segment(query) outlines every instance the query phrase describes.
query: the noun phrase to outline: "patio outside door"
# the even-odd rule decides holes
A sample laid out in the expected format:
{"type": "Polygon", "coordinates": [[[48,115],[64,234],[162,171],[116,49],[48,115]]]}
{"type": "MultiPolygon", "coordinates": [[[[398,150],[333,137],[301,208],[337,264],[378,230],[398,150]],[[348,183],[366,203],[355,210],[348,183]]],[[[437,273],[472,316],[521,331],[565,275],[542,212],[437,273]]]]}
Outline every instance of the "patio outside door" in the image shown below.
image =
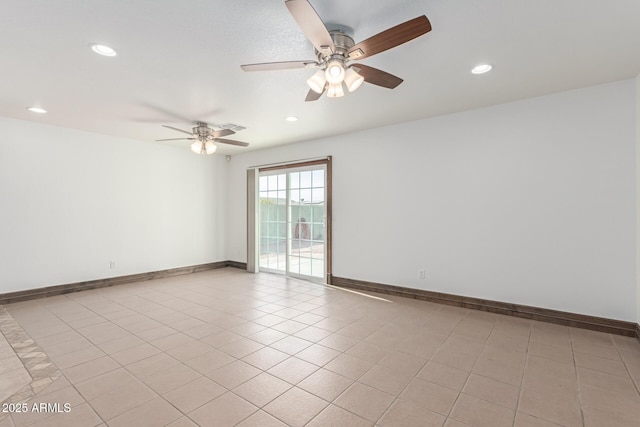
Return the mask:
{"type": "Polygon", "coordinates": [[[259,268],[263,270],[283,273],[291,276],[324,282],[327,274],[326,262],[327,256],[326,238],[327,224],[327,176],[325,163],[309,166],[260,172],[258,183],[259,237],[259,268]]]}

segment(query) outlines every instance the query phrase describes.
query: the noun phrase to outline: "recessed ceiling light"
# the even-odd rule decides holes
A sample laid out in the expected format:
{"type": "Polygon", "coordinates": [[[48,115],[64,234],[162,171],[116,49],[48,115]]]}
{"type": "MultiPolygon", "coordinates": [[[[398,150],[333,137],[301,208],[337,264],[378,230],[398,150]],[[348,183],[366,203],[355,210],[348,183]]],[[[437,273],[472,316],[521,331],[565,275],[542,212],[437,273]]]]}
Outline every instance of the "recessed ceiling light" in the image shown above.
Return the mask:
{"type": "Polygon", "coordinates": [[[101,55],[106,56],[112,57],[117,55],[117,52],[112,48],[108,46],[100,44],[95,43],[89,45],[92,50],[96,53],[101,55]]]}
{"type": "Polygon", "coordinates": [[[470,71],[474,74],[482,74],[487,72],[491,70],[492,69],[492,65],[488,64],[481,64],[476,66],[470,71]]]}
{"type": "Polygon", "coordinates": [[[294,116],[290,116],[286,117],[286,120],[290,122],[294,122],[298,120],[298,117],[294,116]]]}
{"type": "Polygon", "coordinates": [[[28,107],[27,109],[33,113],[44,114],[48,112],[44,109],[40,107],[28,107]]]}

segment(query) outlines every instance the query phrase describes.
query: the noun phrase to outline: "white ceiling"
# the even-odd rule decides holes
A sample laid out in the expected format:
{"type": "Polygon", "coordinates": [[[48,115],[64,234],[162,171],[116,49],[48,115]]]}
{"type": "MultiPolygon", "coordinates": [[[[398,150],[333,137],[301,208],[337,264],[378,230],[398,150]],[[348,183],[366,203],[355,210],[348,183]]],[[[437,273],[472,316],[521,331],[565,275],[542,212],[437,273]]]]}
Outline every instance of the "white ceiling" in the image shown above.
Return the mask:
{"type": "Polygon", "coordinates": [[[219,152],[229,154],[443,114],[617,80],[635,77],[640,71],[640,0],[310,0],[329,29],[334,23],[351,29],[356,42],[424,13],[431,21],[433,32],[361,62],[402,77],[406,81],[393,91],[368,84],[342,98],[303,102],[308,89],[305,82],[314,72],[307,69],[244,73],[239,64],[276,61],[315,59],[312,49],[281,0],[90,0],[1,0],[0,5],[0,115],[146,141],[182,136],[159,125],[165,124],[189,130],[194,119],[216,124],[230,122],[248,127],[230,138],[250,142],[250,148],[224,147],[219,152]],[[110,45],[119,52],[115,58],[99,57],[87,47],[94,42],[110,45]],[[485,62],[495,65],[490,73],[478,76],[469,73],[471,66],[485,62]],[[35,115],[24,108],[38,104],[50,112],[45,115],[35,115]],[[301,118],[293,124],[284,120],[289,114],[301,118]]]}

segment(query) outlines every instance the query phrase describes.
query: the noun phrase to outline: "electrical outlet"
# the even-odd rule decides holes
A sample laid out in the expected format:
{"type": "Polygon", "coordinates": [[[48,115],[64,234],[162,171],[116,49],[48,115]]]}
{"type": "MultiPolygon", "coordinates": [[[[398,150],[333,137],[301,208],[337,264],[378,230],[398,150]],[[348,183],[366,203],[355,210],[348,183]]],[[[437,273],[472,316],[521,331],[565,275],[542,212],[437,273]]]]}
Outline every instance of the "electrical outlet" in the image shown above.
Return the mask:
{"type": "Polygon", "coordinates": [[[426,277],[426,271],[424,270],[419,270],[418,277],[420,279],[425,279],[426,277]]]}
{"type": "Polygon", "coordinates": [[[116,262],[114,261],[110,261],[109,264],[109,268],[111,269],[115,269],[116,267],[116,262]]]}

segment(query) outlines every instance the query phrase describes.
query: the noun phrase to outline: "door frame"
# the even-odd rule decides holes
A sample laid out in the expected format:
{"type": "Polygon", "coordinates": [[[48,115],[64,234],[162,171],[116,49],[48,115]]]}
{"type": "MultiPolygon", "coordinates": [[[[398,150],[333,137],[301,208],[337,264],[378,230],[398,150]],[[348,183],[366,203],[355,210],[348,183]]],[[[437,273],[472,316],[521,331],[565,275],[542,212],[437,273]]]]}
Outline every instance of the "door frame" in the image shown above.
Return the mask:
{"type": "MultiPolygon", "coordinates": [[[[261,172],[282,171],[286,173],[287,169],[299,168],[317,165],[325,165],[325,204],[326,214],[325,237],[325,284],[331,284],[332,280],[332,156],[322,158],[288,162],[284,163],[259,166],[248,168],[247,175],[247,271],[255,273],[259,272],[259,205],[258,201],[259,195],[258,181],[261,172]]],[[[290,277],[299,277],[295,274],[290,277]]]]}

